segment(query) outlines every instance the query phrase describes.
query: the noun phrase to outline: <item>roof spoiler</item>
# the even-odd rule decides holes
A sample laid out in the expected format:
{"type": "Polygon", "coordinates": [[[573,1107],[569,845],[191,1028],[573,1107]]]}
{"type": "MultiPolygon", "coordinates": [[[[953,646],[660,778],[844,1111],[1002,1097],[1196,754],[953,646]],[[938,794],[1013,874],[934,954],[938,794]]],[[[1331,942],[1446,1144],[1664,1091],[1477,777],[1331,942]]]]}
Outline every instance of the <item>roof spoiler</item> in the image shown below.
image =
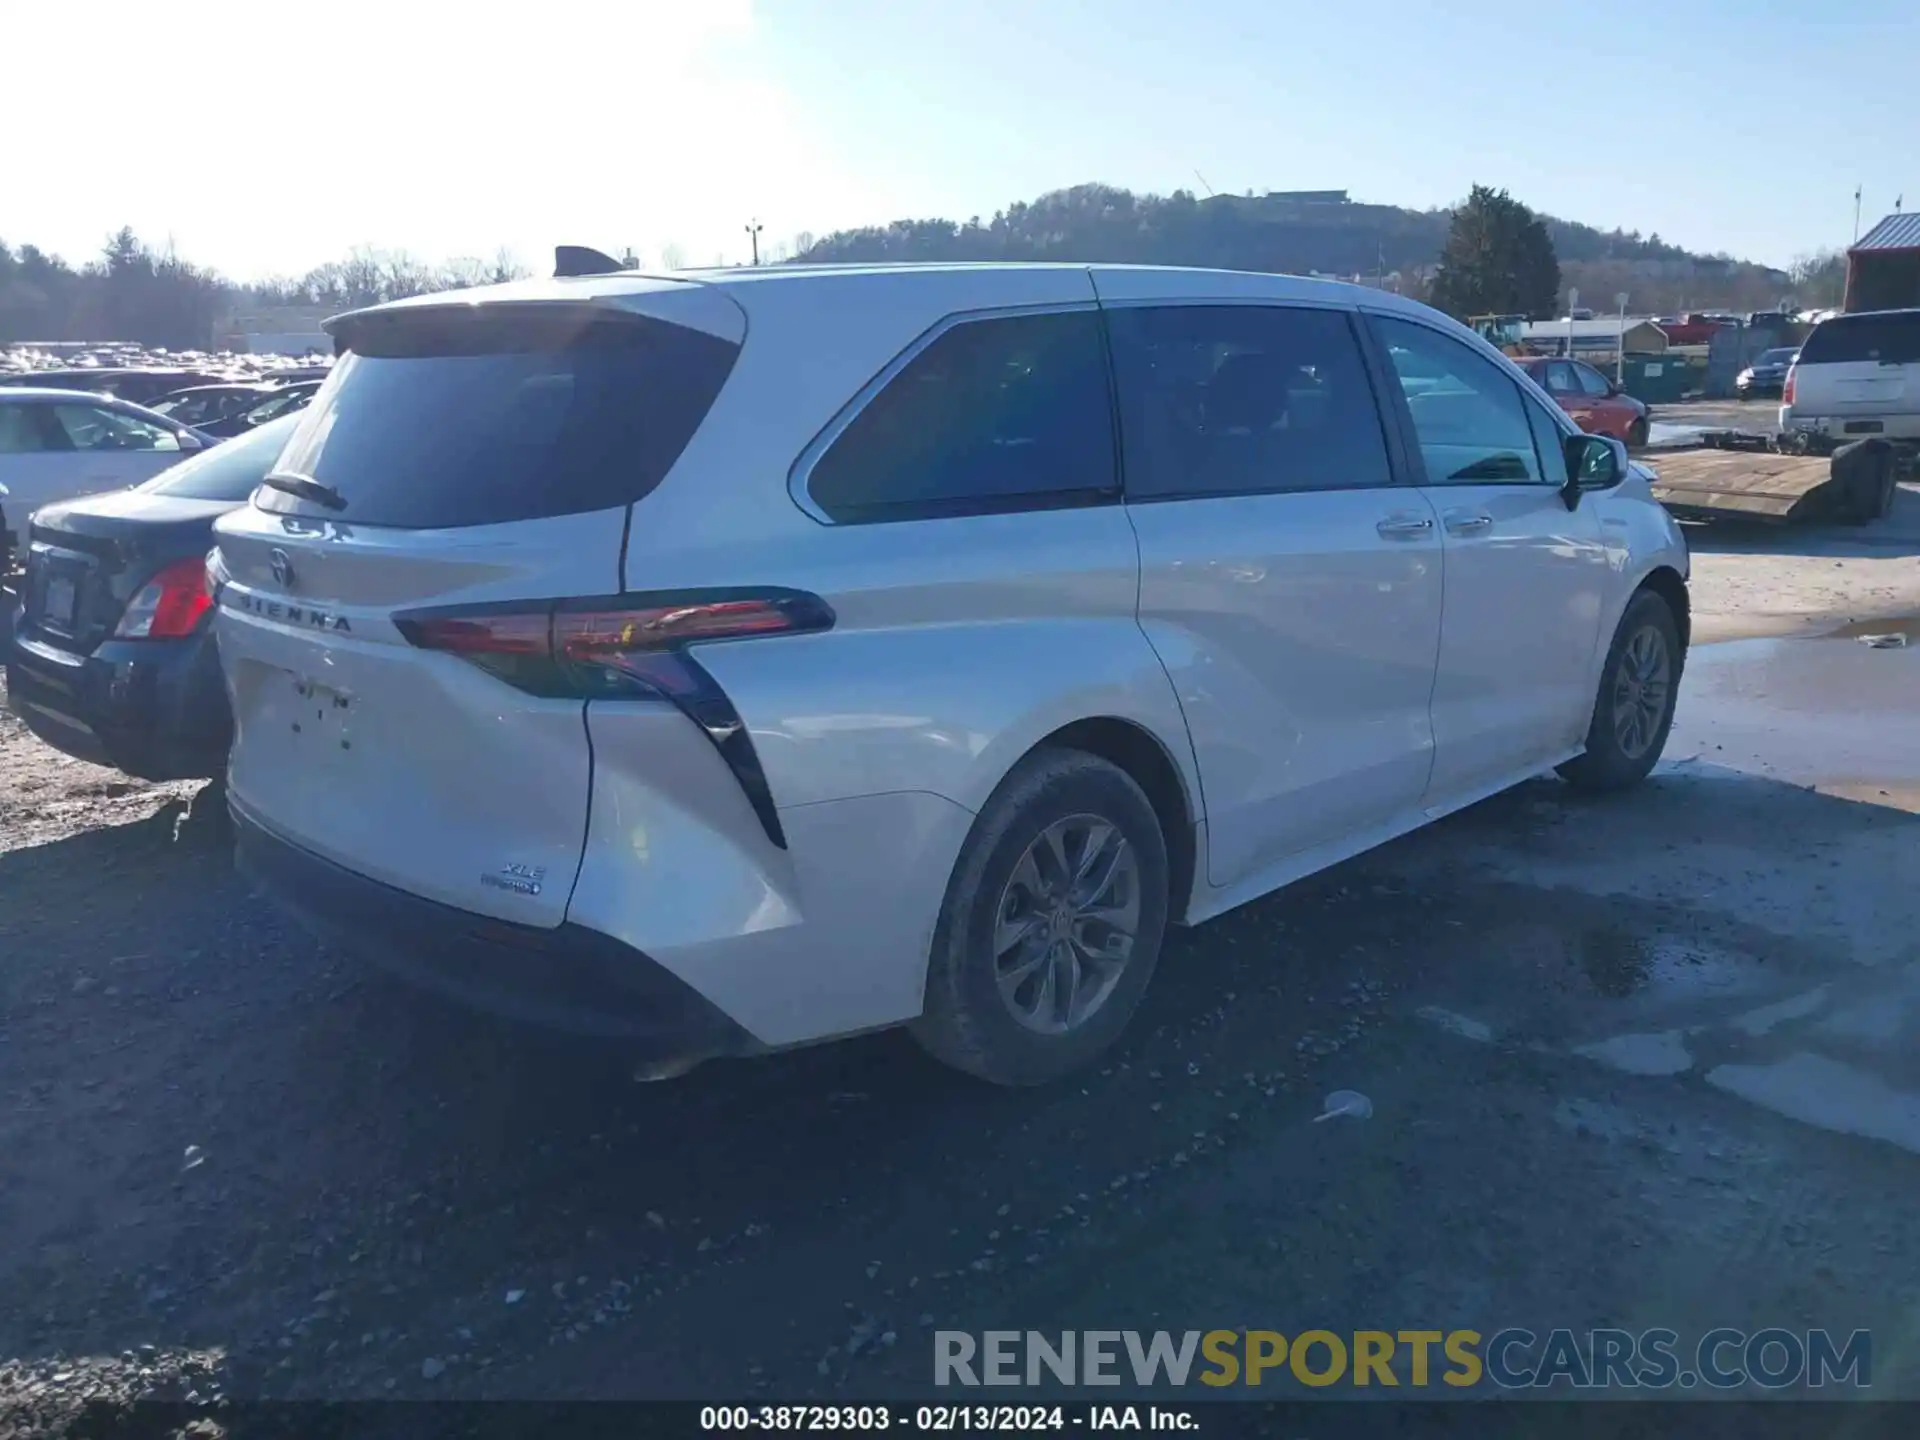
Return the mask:
{"type": "Polygon", "coordinates": [[[555,278],[565,278],[620,273],[625,268],[621,262],[603,253],[588,247],[568,245],[558,245],[555,251],[555,278]]]}

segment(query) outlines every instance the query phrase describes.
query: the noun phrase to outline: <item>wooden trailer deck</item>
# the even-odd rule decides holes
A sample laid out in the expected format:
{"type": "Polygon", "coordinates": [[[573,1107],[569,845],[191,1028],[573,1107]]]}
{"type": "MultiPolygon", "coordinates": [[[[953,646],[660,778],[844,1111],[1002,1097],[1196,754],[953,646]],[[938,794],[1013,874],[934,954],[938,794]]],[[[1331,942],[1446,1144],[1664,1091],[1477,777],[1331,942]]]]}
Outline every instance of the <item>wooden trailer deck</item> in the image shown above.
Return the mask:
{"type": "Polygon", "coordinates": [[[1714,435],[1702,447],[1649,453],[1641,459],[1657,473],[1652,492],[1672,512],[1687,519],[1738,518],[1788,524],[1821,521],[1864,524],[1890,514],[1899,475],[1912,463],[1912,453],[1898,451],[1881,442],[1843,446],[1830,455],[1781,454],[1768,449],[1765,437],[1728,432],[1714,435]]]}
{"type": "Polygon", "coordinates": [[[1831,479],[1831,462],[1827,457],[1787,455],[1746,450],[1700,448],[1652,453],[1640,458],[1658,474],[1652,492],[1671,512],[1688,517],[1736,516],[1787,523],[1810,518],[1819,508],[1817,492],[1831,479]]]}

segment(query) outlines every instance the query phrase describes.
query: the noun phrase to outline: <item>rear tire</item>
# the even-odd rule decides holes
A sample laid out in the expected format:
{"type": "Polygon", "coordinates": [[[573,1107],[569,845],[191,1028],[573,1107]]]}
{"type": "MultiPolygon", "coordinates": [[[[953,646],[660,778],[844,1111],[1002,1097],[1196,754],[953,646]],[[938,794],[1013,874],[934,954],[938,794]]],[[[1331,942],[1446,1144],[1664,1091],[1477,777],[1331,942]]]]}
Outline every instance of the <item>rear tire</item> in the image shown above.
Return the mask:
{"type": "Polygon", "coordinates": [[[224,776],[211,780],[192,796],[178,823],[177,833],[181,838],[191,837],[209,844],[224,844],[232,839],[231,819],[227,802],[227,791],[224,776]]]}
{"type": "Polygon", "coordinates": [[[1168,915],[1170,872],[1165,838],[1150,800],[1128,774],[1103,759],[1072,749],[1041,749],[1026,757],[1002,782],[976,820],[955,866],[932,941],[924,1013],[910,1028],[916,1040],[936,1059],[992,1083],[1014,1087],[1042,1084],[1086,1065],[1118,1038],[1140,1003],[1157,962],[1168,915]]]}
{"type": "Polygon", "coordinates": [[[1643,589],[1631,599],[1618,626],[1604,664],[1584,754],[1558,767],[1558,773],[1579,790],[1598,793],[1618,791],[1638,783],[1650,773],[1662,753],[1670,731],[1685,657],[1671,605],[1655,591],[1643,589]]]}

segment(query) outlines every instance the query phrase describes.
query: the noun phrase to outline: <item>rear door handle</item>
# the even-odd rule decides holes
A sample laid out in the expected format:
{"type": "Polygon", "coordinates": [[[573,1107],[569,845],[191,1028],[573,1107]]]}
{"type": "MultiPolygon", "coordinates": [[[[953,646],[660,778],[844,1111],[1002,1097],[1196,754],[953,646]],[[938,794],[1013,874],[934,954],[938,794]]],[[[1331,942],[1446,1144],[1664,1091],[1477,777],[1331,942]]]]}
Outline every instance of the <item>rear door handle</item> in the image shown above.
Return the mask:
{"type": "Polygon", "coordinates": [[[1474,534],[1490,529],[1493,524],[1492,516],[1483,513],[1449,515],[1446,519],[1446,527],[1449,533],[1460,535],[1474,534]]]}
{"type": "Polygon", "coordinates": [[[1403,516],[1385,518],[1377,523],[1376,530],[1380,535],[1389,537],[1422,535],[1431,532],[1433,528],[1432,518],[1403,516]]]}

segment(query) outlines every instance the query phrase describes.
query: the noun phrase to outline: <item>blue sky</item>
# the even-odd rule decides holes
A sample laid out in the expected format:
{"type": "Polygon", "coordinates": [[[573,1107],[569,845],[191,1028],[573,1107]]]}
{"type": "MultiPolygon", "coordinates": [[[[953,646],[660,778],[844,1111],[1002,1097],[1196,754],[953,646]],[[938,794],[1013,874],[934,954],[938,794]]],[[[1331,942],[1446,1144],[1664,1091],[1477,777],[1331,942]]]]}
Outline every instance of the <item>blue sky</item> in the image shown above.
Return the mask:
{"type": "Polygon", "coordinates": [[[218,0],[173,0],[161,25],[139,0],[97,0],[93,6],[24,5],[7,19],[14,50],[48,62],[9,77],[13,116],[59,112],[61,145],[11,149],[0,236],[83,258],[120,222],[237,276],[299,271],[360,243],[405,248],[430,259],[510,248],[537,265],[559,239],[699,263],[743,258],[747,218],[764,222],[763,242],[907,216],[965,217],[1083,180],[1157,191],[1208,184],[1220,191],[1345,187],[1358,199],[1423,207],[1453,202],[1475,181],[1504,187],[1537,209],[1774,263],[1850,240],[1857,182],[1869,225],[1904,191],[1920,206],[1920,7],[1915,0],[1642,0],[1299,3],[1287,0],[641,0],[597,7],[333,0],[323,11],[218,0]],[[139,129],[142,108],[189,117],[201,89],[312,129],[304,156],[252,155],[243,136],[196,144],[197,124],[139,129]],[[138,39],[123,47],[94,44],[103,25],[138,39]],[[126,105],[74,100],[82,80],[89,95],[127,94],[126,105]],[[115,162],[76,165],[88,146],[115,162]]]}

